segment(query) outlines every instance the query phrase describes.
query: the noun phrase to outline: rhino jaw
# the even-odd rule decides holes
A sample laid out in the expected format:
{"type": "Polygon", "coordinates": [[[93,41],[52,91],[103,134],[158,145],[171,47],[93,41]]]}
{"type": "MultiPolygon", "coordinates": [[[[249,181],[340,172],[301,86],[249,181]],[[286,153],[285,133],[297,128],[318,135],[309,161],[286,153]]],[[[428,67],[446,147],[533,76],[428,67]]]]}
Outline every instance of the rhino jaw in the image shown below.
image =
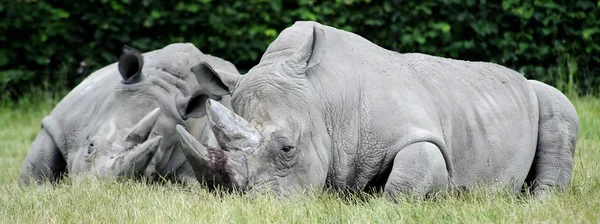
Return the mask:
{"type": "Polygon", "coordinates": [[[218,102],[210,99],[207,102],[207,114],[210,125],[220,146],[222,149],[231,150],[243,150],[243,151],[255,148],[260,144],[261,136],[257,129],[241,117],[218,102]]]}
{"type": "Polygon", "coordinates": [[[200,143],[181,126],[177,124],[176,129],[178,138],[183,152],[187,160],[191,165],[197,179],[201,182],[206,182],[209,188],[213,188],[216,186],[223,186],[229,189],[236,189],[241,190],[245,188],[247,184],[247,170],[246,157],[241,153],[230,151],[226,151],[219,149],[208,148],[200,143]]]}

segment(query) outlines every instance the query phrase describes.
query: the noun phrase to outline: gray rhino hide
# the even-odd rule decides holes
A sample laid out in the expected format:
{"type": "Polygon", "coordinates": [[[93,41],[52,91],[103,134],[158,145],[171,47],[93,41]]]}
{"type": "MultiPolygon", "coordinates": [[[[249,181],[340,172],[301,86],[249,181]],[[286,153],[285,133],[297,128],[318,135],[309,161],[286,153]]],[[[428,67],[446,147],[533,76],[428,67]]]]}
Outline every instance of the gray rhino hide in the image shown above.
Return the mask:
{"type": "Polygon", "coordinates": [[[533,184],[535,189],[566,188],[570,183],[574,150],[579,124],[577,114],[568,99],[556,89],[536,81],[528,81],[520,73],[492,63],[460,61],[416,53],[402,54],[384,49],[357,35],[313,22],[296,22],[293,26],[284,30],[265,52],[259,64],[243,76],[222,72],[210,73],[204,64],[193,68],[201,85],[215,93],[225,89],[231,92],[234,115],[215,102],[208,100],[208,116],[221,147],[220,158],[228,158],[227,164],[205,156],[215,153],[213,149],[202,147],[178,129],[184,150],[197,153],[197,157],[189,157],[191,164],[203,163],[226,170],[233,185],[250,191],[268,189],[282,193],[298,189],[330,187],[348,190],[365,190],[372,187],[381,189],[391,198],[399,194],[414,193],[422,195],[439,189],[488,186],[520,190],[524,183],[533,184]],[[248,136],[245,145],[255,145],[253,149],[243,149],[232,136],[248,136]],[[259,132],[261,139],[250,138],[259,132]]]}
{"type": "MultiPolygon", "coordinates": [[[[109,65],[93,73],[61,100],[48,116],[43,119],[40,132],[33,143],[23,164],[20,180],[26,185],[32,182],[56,181],[64,174],[90,173],[98,176],[107,177],[142,175],[148,177],[162,177],[174,180],[195,180],[192,172],[174,137],[176,124],[184,125],[194,136],[206,145],[216,145],[211,129],[206,127],[204,100],[193,95],[202,89],[189,69],[202,61],[227,72],[238,73],[234,65],[219,58],[204,54],[191,43],[177,43],[143,54],[143,60],[135,49],[125,47],[120,62],[109,65]],[[125,80],[136,71],[139,62],[143,65],[140,75],[125,80]],[[149,120],[141,130],[133,130],[140,120],[149,120]],[[156,108],[160,108],[157,115],[150,113],[156,108]]],[[[226,95],[222,102],[229,105],[229,99],[226,95]]]]}

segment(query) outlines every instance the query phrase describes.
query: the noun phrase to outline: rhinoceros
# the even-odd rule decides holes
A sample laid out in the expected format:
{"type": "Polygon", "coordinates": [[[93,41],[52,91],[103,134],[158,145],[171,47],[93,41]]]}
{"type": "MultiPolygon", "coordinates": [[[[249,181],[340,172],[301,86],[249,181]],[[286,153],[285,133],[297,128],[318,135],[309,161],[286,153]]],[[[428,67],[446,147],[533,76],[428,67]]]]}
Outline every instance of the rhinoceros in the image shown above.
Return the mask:
{"type": "Polygon", "coordinates": [[[433,192],[447,192],[453,189],[497,188],[521,191],[526,183],[532,186],[533,195],[569,187],[572,173],[573,158],[579,126],[578,116],[571,102],[558,90],[541,82],[530,80],[510,69],[493,63],[460,61],[418,53],[399,53],[384,49],[355,34],[317,23],[300,21],[287,28],[268,46],[259,63],[242,76],[214,68],[208,63],[201,63],[192,69],[201,85],[210,93],[218,96],[231,94],[232,111],[216,101],[209,99],[206,105],[210,125],[216,135],[219,147],[206,147],[197,141],[180,125],[177,130],[184,152],[194,169],[200,172],[209,169],[220,171],[208,176],[197,175],[198,178],[225,180],[228,186],[252,193],[259,190],[287,194],[310,188],[324,188],[353,191],[379,188],[388,199],[413,195],[424,196],[433,192]]]}
{"type": "MultiPolygon", "coordinates": [[[[176,43],[168,45],[163,48],[142,54],[134,48],[124,45],[119,61],[96,71],[83,81],[59,102],[49,115],[43,119],[40,132],[34,140],[23,164],[20,179],[21,184],[28,185],[33,182],[55,182],[65,174],[90,174],[100,177],[110,178],[117,177],[142,177],[153,179],[160,177],[181,182],[196,181],[194,174],[181,151],[175,133],[175,124],[186,126],[201,143],[216,146],[216,139],[206,122],[204,104],[209,94],[199,94],[202,90],[190,68],[201,62],[209,62],[217,68],[236,74],[237,70],[233,64],[224,60],[210,55],[204,54],[191,43],[176,43]]],[[[216,99],[229,106],[229,96],[222,97],[211,96],[216,99]]]]}

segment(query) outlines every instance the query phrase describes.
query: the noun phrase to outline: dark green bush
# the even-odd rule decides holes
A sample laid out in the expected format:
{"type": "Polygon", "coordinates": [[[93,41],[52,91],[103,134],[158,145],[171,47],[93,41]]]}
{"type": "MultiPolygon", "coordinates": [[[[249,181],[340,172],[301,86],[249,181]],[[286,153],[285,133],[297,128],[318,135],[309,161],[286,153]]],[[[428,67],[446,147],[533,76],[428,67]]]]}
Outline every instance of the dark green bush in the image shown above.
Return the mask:
{"type": "Polygon", "coordinates": [[[579,93],[592,92],[600,82],[600,76],[595,75],[600,67],[600,1],[562,1],[558,3],[548,0],[525,1],[513,0],[498,1],[452,0],[386,0],[382,1],[358,0],[315,1],[311,0],[288,1],[276,0],[224,1],[199,0],[193,1],[109,0],[69,1],[47,0],[4,0],[0,5],[0,47],[0,85],[3,94],[19,95],[32,87],[53,90],[71,88],[93,71],[116,60],[124,43],[144,51],[153,50],[174,42],[192,42],[204,52],[224,58],[236,64],[240,70],[247,70],[256,63],[268,45],[280,31],[297,20],[312,20],[354,32],[386,48],[402,52],[419,52],[459,59],[494,62],[519,70],[529,78],[534,78],[557,86],[563,90],[575,82],[579,93]]]}

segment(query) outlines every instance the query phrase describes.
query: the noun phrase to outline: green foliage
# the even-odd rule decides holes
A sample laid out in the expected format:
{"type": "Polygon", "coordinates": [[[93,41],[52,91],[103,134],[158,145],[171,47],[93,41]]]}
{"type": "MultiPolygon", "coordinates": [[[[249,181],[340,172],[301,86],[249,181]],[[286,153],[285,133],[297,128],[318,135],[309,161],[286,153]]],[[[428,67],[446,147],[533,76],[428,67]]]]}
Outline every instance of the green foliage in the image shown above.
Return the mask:
{"type": "Polygon", "coordinates": [[[126,44],[144,51],[157,49],[174,42],[191,42],[204,52],[232,61],[241,70],[246,70],[255,65],[270,42],[284,29],[298,20],[312,20],[356,33],[387,49],[403,52],[418,52],[466,60],[495,62],[518,70],[527,76],[558,86],[564,91],[590,92],[600,84],[600,76],[595,75],[600,68],[600,1],[586,0],[573,2],[544,0],[529,1],[513,0],[498,1],[474,0],[385,0],[381,1],[363,0],[343,0],[327,1],[305,0],[292,1],[276,0],[221,1],[203,0],[186,1],[120,0],[63,1],[49,0],[15,0],[0,2],[0,14],[4,19],[0,21],[0,84],[2,95],[9,91],[13,96],[32,86],[39,87],[46,83],[53,89],[71,88],[93,71],[116,61],[122,45],[126,44]],[[566,78],[556,74],[570,74],[566,78]]]}

